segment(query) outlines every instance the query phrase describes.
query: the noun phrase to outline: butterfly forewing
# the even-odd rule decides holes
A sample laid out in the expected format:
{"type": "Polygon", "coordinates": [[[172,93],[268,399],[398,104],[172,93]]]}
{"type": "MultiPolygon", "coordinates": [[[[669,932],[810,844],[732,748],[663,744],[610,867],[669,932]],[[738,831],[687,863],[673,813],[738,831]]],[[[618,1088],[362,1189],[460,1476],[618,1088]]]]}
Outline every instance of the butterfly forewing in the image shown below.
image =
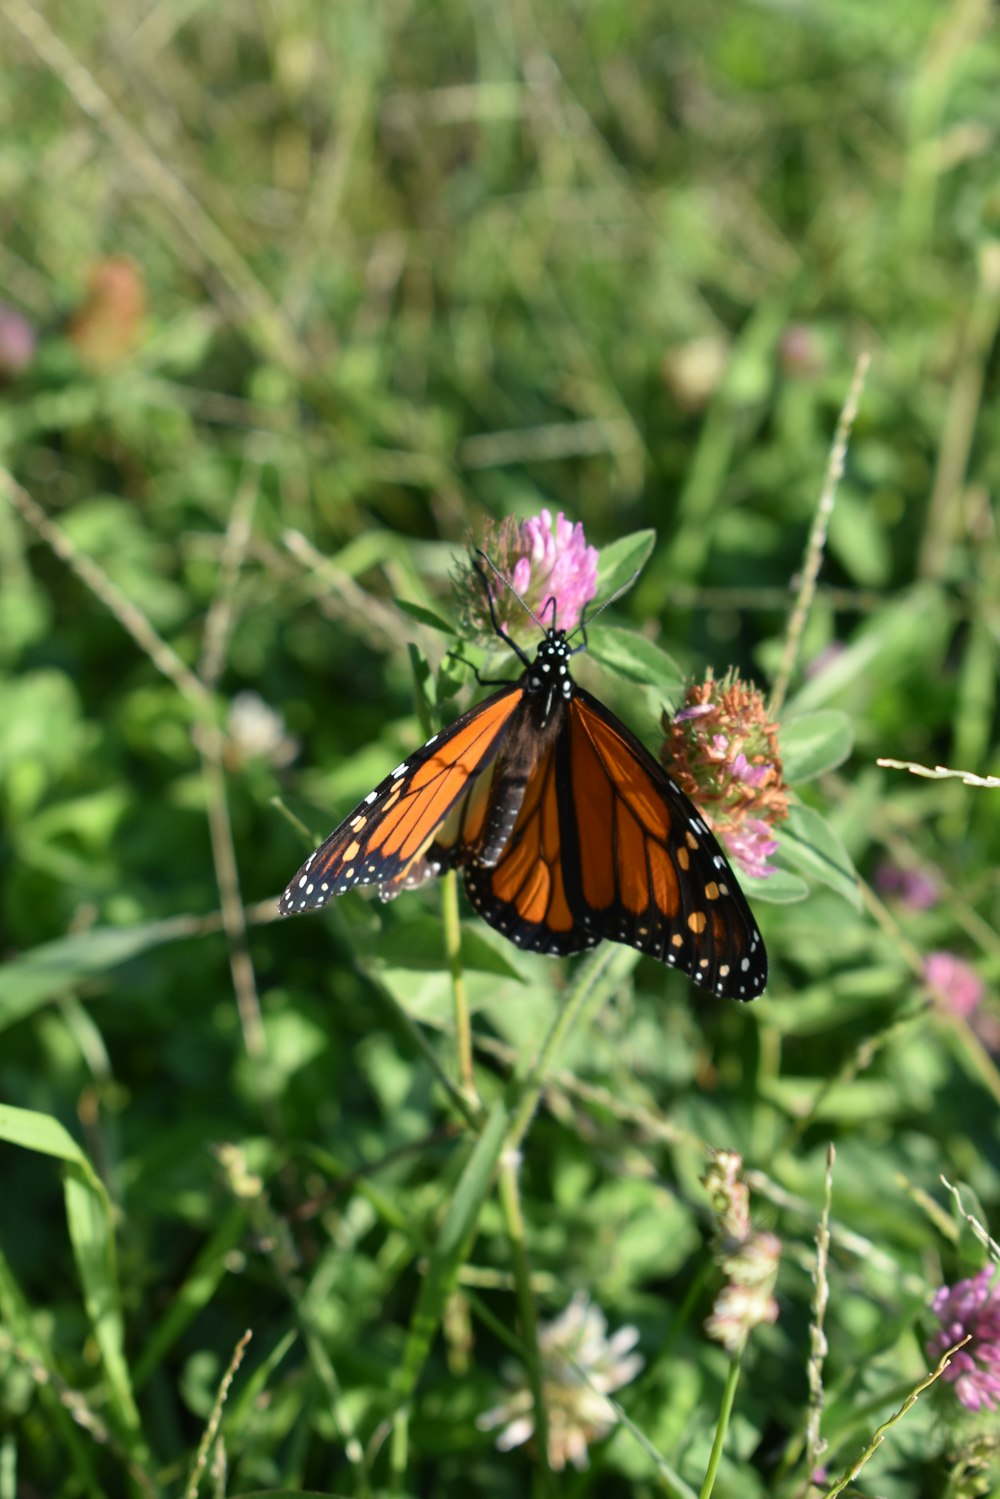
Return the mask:
{"type": "Polygon", "coordinates": [[[510,721],[522,698],[520,686],[510,685],[478,705],[428,742],[380,783],[327,838],[300,869],[279,900],[279,910],[284,914],[318,908],[331,898],[357,886],[376,884],[387,897],[440,871],[433,861],[422,864],[422,855],[458,803],[497,754],[510,721]]]}

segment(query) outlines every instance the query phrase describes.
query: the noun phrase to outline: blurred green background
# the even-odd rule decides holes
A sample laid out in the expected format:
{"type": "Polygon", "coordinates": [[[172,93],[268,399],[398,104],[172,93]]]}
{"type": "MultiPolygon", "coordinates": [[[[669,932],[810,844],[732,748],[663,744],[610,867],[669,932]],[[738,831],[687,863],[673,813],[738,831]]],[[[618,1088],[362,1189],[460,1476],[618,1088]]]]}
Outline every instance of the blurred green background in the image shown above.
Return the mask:
{"type": "MultiPolygon", "coordinates": [[[[0,1106],[4,1174],[0,1275],[0,1496],[183,1492],[224,1370],[244,1328],[255,1334],[224,1410],[203,1492],[682,1494],[702,1484],[727,1364],[700,1330],[714,1291],[703,1145],[737,1148],[754,1171],[754,1213],[785,1240],[777,1323],[753,1338],[715,1493],[802,1495],[813,1243],[828,1141],[836,1141],[824,1459],[830,1485],[925,1372],[931,1291],[984,1263],[984,1251],[939,1181],[944,1173],[983,1222],[998,1214],[998,792],[876,768],[878,755],[996,774],[999,573],[992,495],[1000,481],[998,35],[987,0],[794,3],[231,4],[0,5],[0,863],[0,1106]],[[803,789],[870,882],[881,865],[924,874],[935,894],[921,909],[884,890],[852,903],[819,883],[801,904],[755,903],[773,960],[769,996],[749,1009],[710,1001],[648,959],[620,977],[570,1043],[524,1146],[521,1205],[539,1315],[551,1321],[577,1288],[640,1335],[645,1372],[619,1395],[635,1427],[594,1446],[588,1471],[548,1481],[528,1449],[502,1455],[475,1419],[498,1399],[504,1328],[516,1324],[509,1240],[490,1194],[411,1403],[398,1390],[429,1251],[469,1157],[469,1139],[402,1015],[451,1071],[450,991],[435,887],[385,907],[352,896],[317,918],[275,923],[273,901],[310,846],[421,739],[408,643],[437,665],[451,642],[398,605],[413,601],[448,617],[452,561],[490,518],[564,510],[598,547],[646,526],[659,537],[649,565],[613,617],[661,644],[690,676],[735,665],[766,687],[775,675],[840,408],[864,352],[872,358],[785,715],[837,708],[853,728],[853,758],[803,789]],[[923,985],[923,960],[938,949],[972,963],[987,992],[966,1015],[923,985]]],[[[532,1055],[575,971],[487,940],[469,920],[468,979],[486,1101],[532,1055]]],[[[891,1433],[861,1482],[888,1498],[989,1493],[988,1438],[940,1384],[891,1433]]],[[[579,673],[655,748],[664,696],[582,664],[579,673]]],[[[471,699],[454,671],[426,688],[443,721],[471,699]]]]}

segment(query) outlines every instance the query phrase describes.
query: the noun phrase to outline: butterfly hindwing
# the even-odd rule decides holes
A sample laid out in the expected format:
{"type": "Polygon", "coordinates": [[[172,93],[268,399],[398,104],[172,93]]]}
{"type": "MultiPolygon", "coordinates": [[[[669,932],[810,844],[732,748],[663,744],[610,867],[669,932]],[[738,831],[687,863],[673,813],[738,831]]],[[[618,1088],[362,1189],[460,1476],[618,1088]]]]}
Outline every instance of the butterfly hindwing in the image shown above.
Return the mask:
{"type": "Polygon", "coordinates": [[[434,736],[379,784],[327,838],[303,865],[278,901],[283,915],[321,907],[329,898],[361,885],[376,884],[386,898],[439,872],[440,864],[423,859],[424,852],[453,809],[495,757],[523,694],[515,683],[501,689],[434,736]]]}
{"type": "Polygon", "coordinates": [[[595,945],[601,936],[586,929],[570,899],[561,821],[559,774],[559,749],[561,733],[547,746],[526,779],[524,794],[506,846],[494,863],[484,864],[473,849],[465,858],[465,888],[474,907],[483,918],[522,949],[542,951],[553,955],[577,952],[595,945]]]}
{"type": "Polygon", "coordinates": [[[576,686],[559,739],[558,790],[570,902],[587,933],[631,945],[683,971],[712,992],[747,1001],[762,992],[767,976],[766,954],[755,921],[724,853],[696,807],[625,725],[588,692],[576,686]]]}

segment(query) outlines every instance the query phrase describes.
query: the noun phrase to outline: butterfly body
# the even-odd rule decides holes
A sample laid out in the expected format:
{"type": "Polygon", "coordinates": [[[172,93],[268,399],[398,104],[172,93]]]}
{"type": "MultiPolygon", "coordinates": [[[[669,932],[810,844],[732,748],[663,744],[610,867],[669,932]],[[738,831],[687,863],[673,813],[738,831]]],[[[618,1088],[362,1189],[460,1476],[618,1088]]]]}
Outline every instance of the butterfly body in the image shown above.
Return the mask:
{"type": "Polygon", "coordinates": [[[750,910],[722,850],[696,807],[624,724],[570,676],[567,633],[552,627],[518,680],[505,685],[426,743],[370,793],[307,860],[278,901],[283,915],[313,909],[358,885],[375,884],[384,900],[416,887],[448,868],[462,868],[467,893],[478,914],[518,946],[557,955],[581,951],[606,938],[639,948],[718,994],[750,1000],[763,990],[767,976],[766,952],[750,910]]]}

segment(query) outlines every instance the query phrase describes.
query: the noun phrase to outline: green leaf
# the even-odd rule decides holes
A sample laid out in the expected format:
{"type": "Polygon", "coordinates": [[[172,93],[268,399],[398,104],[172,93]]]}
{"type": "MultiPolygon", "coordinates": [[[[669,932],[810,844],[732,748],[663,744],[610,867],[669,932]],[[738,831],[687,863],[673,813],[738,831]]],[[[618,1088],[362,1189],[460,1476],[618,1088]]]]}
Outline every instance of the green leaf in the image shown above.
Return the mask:
{"type": "MultiPolygon", "coordinates": [[[[5,1256],[0,1250],[0,1317],[6,1333],[16,1345],[22,1358],[26,1356],[42,1369],[56,1374],[57,1362],[42,1330],[44,1319],[38,1316],[23,1293],[5,1256]]],[[[37,1396],[49,1425],[47,1436],[50,1441],[57,1437],[69,1452],[82,1491],[97,1499],[102,1492],[97,1483],[92,1464],[93,1447],[90,1439],[84,1441],[80,1430],[70,1416],[51,1379],[36,1378],[37,1396]]]]}
{"type": "Polygon", "coordinates": [[[809,893],[809,887],[799,876],[778,867],[772,875],[760,878],[748,875],[740,871],[738,876],[740,885],[749,901],[753,904],[759,901],[775,904],[791,904],[805,899],[809,893]]]}
{"type": "Polygon", "coordinates": [[[592,656],[601,664],[626,679],[642,685],[654,687],[666,697],[675,700],[683,690],[684,678],[678,666],[659,646],[627,629],[610,626],[594,631],[590,637],[588,648],[592,656]]]}
{"type": "Polygon", "coordinates": [[[853,728],[850,718],[840,711],[831,709],[807,714],[781,726],[779,740],[784,777],[788,783],[796,785],[813,778],[841,764],[849,755],[853,746],[853,728]]]}
{"type": "Polygon", "coordinates": [[[203,1308],[207,1306],[219,1285],[229,1272],[229,1257],[246,1235],[248,1208],[240,1202],[233,1205],[224,1215],[199,1253],[193,1266],[174,1295],[164,1315],[144,1338],[142,1348],[134,1366],[134,1387],[140,1390],[168,1352],[203,1308]]]}
{"type": "Polygon", "coordinates": [[[394,1373],[394,1389],[404,1402],[412,1394],[424,1365],[433,1339],[443,1317],[446,1303],[454,1287],[475,1235],[482,1206],[491,1188],[498,1160],[506,1138],[511,1115],[503,1099],[495,1103],[455,1187],[436,1243],[428,1258],[427,1270],[411,1322],[401,1364],[394,1373]]]}
{"type": "Polygon", "coordinates": [[[416,701],[415,705],[419,721],[425,737],[432,733],[433,718],[428,687],[431,677],[430,665],[425,657],[414,642],[409,642],[407,647],[414,687],[416,701]]]}
{"type": "Polygon", "coordinates": [[[609,599],[620,589],[626,589],[641,571],[650,556],[656,541],[656,531],[648,528],[617,539],[601,549],[599,558],[597,603],[602,603],[609,599]]]}
{"type": "Polygon", "coordinates": [[[204,933],[207,923],[195,917],[181,916],[162,921],[145,923],[125,928],[99,927],[34,948],[0,968],[0,1031],[83,982],[105,973],[141,953],[165,943],[204,933]]]}
{"type": "MultiPolygon", "coordinates": [[[[444,964],[443,934],[440,919],[428,917],[419,917],[379,934],[376,952],[372,953],[371,966],[375,969],[399,968],[417,972],[441,972],[444,964]]],[[[476,971],[521,981],[522,976],[512,957],[507,956],[502,946],[493,942],[488,932],[484,933],[466,923],[463,927],[461,943],[463,967],[469,971],[476,971]]]]}
{"type": "Polygon", "coordinates": [[[408,600],[397,599],[395,604],[401,611],[417,620],[430,628],[453,638],[458,634],[456,628],[442,617],[424,606],[408,600]]]}
{"type": "Polygon", "coordinates": [[[818,879],[859,909],[861,904],[856,872],[846,848],[821,815],[811,808],[800,805],[792,805],[788,819],[777,832],[782,857],[806,875],[818,879]]]}
{"type": "Polygon", "coordinates": [[[947,616],[940,591],[926,585],[918,585],[893,604],[875,614],[860,627],[852,641],[824,667],[823,671],[804,683],[787,705],[788,716],[816,709],[828,702],[839,693],[862,684],[867,691],[873,690],[872,685],[921,660],[934,659],[947,629],[947,616]]]}
{"type": "Polygon", "coordinates": [[[887,1121],[898,1115],[903,1107],[898,1091],[887,1081],[859,1078],[825,1087],[813,1078],[786,1077],[763,1080],[760,1093],[784,1110],[791,1119],[800,1120],[866,1123],[876,1118],[887,1121]]]}
{"type": "Polygon", "coordinates": [[[46,1114],[0,1105],[0,1139],[17,1146],[59,1159],[64,1163],[64,1196],[69,1229],[91,1327],[102,1357],[113,1410],[133,1449],[139,1445],[139,1422],[124,1352],[124,1326],[121,1312],[111,1210],[107,1192],[84,1153],[60,1123],[46,1114]]]}
{"type": "Polygon", "coordinates": [[[838,490],[836,504],[830,520],[829,543],[831,554],[839,560],[857,585],[872,588],[885,588],[892,574],[892,555],[885,522],[880,517],[879,507],[872,505],[869,492],[862,495],[853,492],[849,484],[841,484],[838,490]]]}

